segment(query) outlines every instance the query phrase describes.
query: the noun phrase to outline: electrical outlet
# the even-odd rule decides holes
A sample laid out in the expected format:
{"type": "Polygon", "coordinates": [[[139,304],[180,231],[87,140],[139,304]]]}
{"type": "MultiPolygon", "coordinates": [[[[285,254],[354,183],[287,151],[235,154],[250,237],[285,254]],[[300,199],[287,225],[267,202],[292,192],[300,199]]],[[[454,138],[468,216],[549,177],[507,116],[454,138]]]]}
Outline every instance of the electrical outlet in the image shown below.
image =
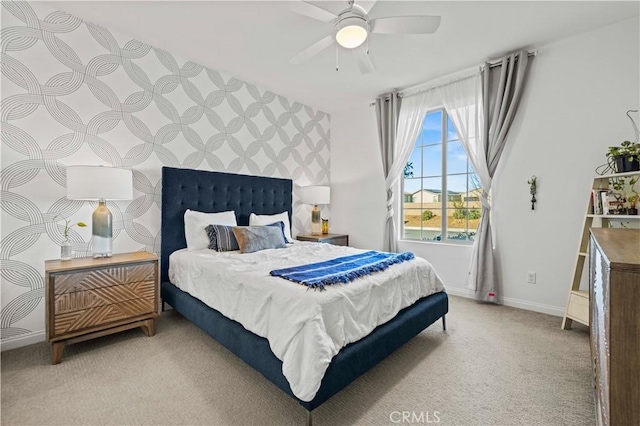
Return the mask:
{"type": "Polygon", "coordinates": [[[535,284],[536,282],[536,272],[534,271],[528,271],[527,274],[527,283],[531,284],[535,284]]]}

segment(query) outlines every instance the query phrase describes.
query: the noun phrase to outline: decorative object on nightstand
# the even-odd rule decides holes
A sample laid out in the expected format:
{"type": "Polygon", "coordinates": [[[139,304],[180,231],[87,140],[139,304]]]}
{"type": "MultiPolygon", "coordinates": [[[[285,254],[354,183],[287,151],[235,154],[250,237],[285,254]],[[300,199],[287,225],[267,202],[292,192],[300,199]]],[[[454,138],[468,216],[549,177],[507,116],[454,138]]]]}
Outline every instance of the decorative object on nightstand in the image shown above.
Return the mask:
{"type": "MultiPolygon", "coordinates": [[[[64,218],[65,222],[64,232],[63,230],[64,239],[61,245],[61,260],[65,261],[72,259],[72,246],[69,240],[69,230],[74,226],[82,227],[86,227],[86,224],[80,221],[72,225],[68,219],[64,218]]],[[[59,215],[54,216],[54,222],[58,222],[56,220],[59,215]]]]}
{"type": "Polygon", "coordinates": [[[100,203],[92,216],[92,253],[95,258],[112,256],[112,215],[106,206],[106,200],[129,200],[133,198],[132,170],[98,166],[70,166],[66,168],[67,182],[67,198],[71,200],[96,200],[100,203]]]}
{"type": "Polygon", "coordinates": [[[322,234],[325,235],[329,233],[329,220],[327,219],[322,219],[322,234]]]}
{"type": "Polygon", "coordinates": [[[349,246],[349,236],[345,234],[325,234],[323,235],[297,235],[296,239],[300,241],[316,242],[325,243],[341,246],[349,246]]]}
{"type": "Polygon", "coordinates": [[[140,252],[117,254],[108,258],[95,259],[90,257],[76,258],[68,261],[50,260],[45,262],[46,331],[48,340],[52,343],[52,364],[61,363],[63,349],[67,345],[141,326],[148,336],[155,335],[155,318],[159,313],[158,257],[154,253],[140,252]]]}
{"type": "Polygon", "coordinates": [[[326,186],[307,186],[301,188],[301,198],[303,203],[308,204],[313,204],[311,230],[311,235],[322,235],[322,229],[319,204],[329,204],[330,200],[330,187],[326,186]]]}

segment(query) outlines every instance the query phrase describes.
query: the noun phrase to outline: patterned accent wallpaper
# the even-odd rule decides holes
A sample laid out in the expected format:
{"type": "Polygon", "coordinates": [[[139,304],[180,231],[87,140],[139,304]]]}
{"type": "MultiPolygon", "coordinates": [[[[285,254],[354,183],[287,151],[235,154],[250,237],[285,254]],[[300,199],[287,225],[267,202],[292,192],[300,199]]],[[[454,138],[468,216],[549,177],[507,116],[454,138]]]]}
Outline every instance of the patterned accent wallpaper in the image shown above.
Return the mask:
{"type": "MultiPolygon", "coordinates": [[[[292,178],[295,186],[330,183],[330,155],[329,115],[193,62],[180,59],[167,52],[117,34],[40,3],[2,1],[2,50],[1,241],[0,245],[1,291],[0,331],[3,343],[44,332],[44,260],[59,258],[65,220],[90,222],[96,203],[66,199],[66,165],[100,165],[130,168],[134,177],[134,200],[107,203],[114,216],[114,252],[146,250],[160,253],[161,166],[168,166],[267,176],[292,178]]],[[[70,233],[75,257],[91,255],[91,226],[85,228],[73,227],[70,233]]],[[[294,235],[309,228],[310,207],[299,203],[294,191],[294,235]]]]}

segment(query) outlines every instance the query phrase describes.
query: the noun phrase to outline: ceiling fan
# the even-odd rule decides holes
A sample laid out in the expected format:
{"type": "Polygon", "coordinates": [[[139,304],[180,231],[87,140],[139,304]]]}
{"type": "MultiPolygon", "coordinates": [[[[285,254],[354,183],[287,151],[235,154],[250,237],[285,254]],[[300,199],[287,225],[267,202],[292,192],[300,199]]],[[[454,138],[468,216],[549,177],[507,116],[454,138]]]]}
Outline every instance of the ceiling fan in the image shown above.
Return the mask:
{"type": "Polygon", "coordinates": [[[381,17],[372,19],[368,16],[376,1],[365,1],[366,8],[357,4],[352,0],[348,2],[348,6],[337,15],[305,1],[301,0],[289,2],[290,8],[293,12],[333,25],[332,33],[316,42],[290,59],[290,63],[297,65],[319,53],[330,46],[335,42],[340,46],[353,52],[361,72],[365,74],[375,70],[375,66],[369,54],[368,46],[364,44],[370,34],[432,34],[438,29],[441,20],[440,16],[395,16],[381,17]]]}

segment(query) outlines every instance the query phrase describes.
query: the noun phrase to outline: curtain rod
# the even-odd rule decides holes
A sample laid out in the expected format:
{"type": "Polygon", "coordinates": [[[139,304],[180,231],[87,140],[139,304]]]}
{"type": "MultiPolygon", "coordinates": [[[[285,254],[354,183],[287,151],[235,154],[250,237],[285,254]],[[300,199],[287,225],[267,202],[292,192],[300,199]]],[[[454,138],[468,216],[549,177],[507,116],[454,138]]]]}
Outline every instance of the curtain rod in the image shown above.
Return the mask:
{"type": "MultiPolygon", "coordinates": [[[[501,61],[497,61],[495,62],[489,62],[489,67],[492,68],[499,66],[501,66],[501,61]]],[[[528,53],[527,57],[533,57],[537,56],[537,50],[529,52],[528,53]]],[[[516,60],[518,59],[517,57],[516,60]]]]}
{"type": "MultiPolygon", "coordinates": [[[[446,75],[445,77],[434,79],[429,82],[421,83],[402,89],[398,90],[400,97],[403,97],[404,92],[416,90],[423,86],[425,90],[427,90],[434,87],[438,87],[438,85],[434,85],[430,87],[428,87],[431,83],[446,78],[446,75]]],[[[470,77],[469,74],[465,76],[461,76],[460,78],[448,81],[440,85],[448,84],[459,81],[463,80],[470,77]]],[[[497,61],[493,62],[489,62],[489,68],[497,67],[502,65],[502,61],[497,61]]],[[[535,51],[528,52],[528,57],[533,57],[537,56],[537,50],[533,50],[535,51]]],[[[467,72],[471,72],[473,70],[477,68],[477,65],[468,69],[467,72]]],[[[463,71],[452,74],[452,75],[461,74],[466,71],[463,71]]],[[[371,102],[370,106],[375,106],[375,102],[371,102]]],[[[422,92],[420,90],[414,94],[422,92]]],[[[482,64],[481,67],[485,67],[482,64]]]]}
{"type": "MultiPolygon", "coordinates": [[[[428,86],[432,82],[436,82],[447,77],[444,77],[435,79],[430,82],[426,82],[417,84],[400,90],[398,91],[403,93],[408,91],[412,91],[417,89],[423,86],[428,86]]],[[[489,68],[497,67],[502,65],[502,61],[500,59],[499,61],[489,62],[489,68]]],[[[449,75],[454,76],[457,74],[467,73],[464,71],[470,72],[473,70],[477,69],[478,66],[475,66],[465,70],[451,74],[449,75]]],[[[528,53],[527,57],[532,57],[537,55],[537,50],[528,53]]],[[[468,77],[463,77],[450,81],[452,82],[461,80],[468,77]]],[[[481,64],[480,67],[484,67],[484,64],[481,64]]],[[[433,87],[438,87],[434,85],[433,87]]]]}

